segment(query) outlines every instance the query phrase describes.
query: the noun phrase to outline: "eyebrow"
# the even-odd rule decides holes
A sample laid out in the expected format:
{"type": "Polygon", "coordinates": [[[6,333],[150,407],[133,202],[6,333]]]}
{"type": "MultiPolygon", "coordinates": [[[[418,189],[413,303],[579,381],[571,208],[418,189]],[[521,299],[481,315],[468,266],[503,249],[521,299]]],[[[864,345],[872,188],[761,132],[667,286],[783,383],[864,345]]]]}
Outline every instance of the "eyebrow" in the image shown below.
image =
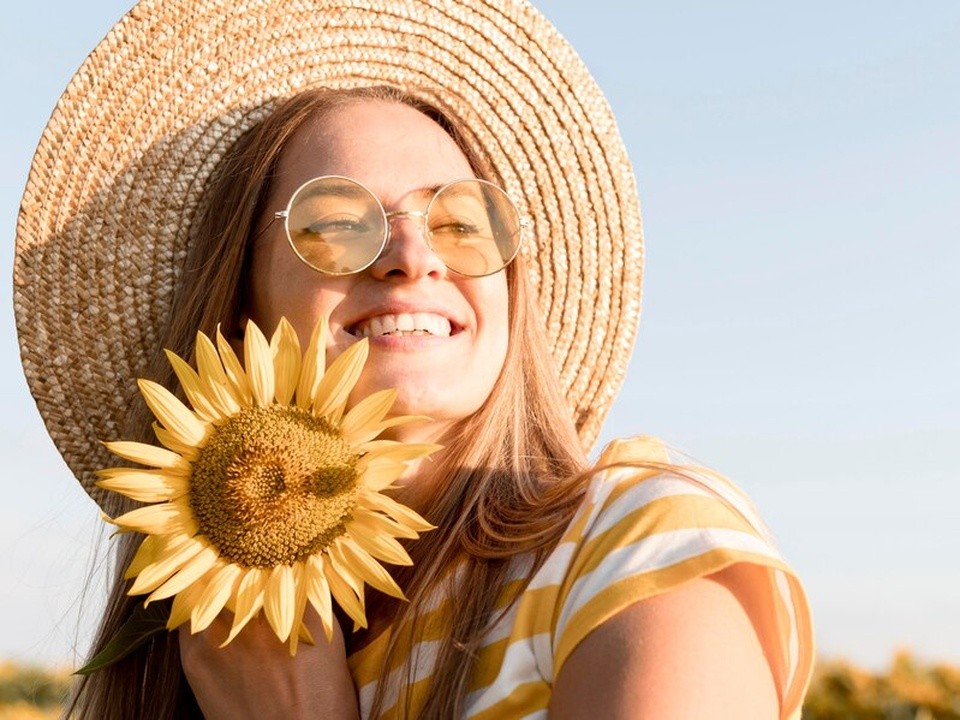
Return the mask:
{"type": "Polygon", "coordinates": [[[353,183],[347,182],[333,182],[327,181],[322,184],[308,189],[301,195],[301,199],[307,199],[321,195],[339,197],[347,199],[358,199],[368,196],[370,193],[363,188],[353,183]]]}
{"type": "Polygon", "coordinates": [[[422,199],[432,199],[441,188],[445,186],[445,182],[419,188],[418,188],[407,193],[407,196],[411,196],[422,199]]]}
{"type": "MultiPolygon", "coordinates": [[[[426,198],[433,198],[440,190],[453,184],[478,179],[474,178],[462,178],[462,179],[429,185],[412,191],[409,194],[426,198]]],[[[465,192],[463,191],[456,193],[457,196],[474,198],[480,202],[484,202],[486,196],[482,189],[478,192],[465,192]]]]}
{"type": "MultiPolygon", "coordinates": [[[[301,194],[301,199],[308,199],[321,195],[349,199],[358,199],[373,195],[383,205],[383,200],[378,196],[360,185],[347,181],[335,183],[328,181],[319,186],[308,189],[301,194]],[[320,187],[324,188],[321,193],[320,187]]],[[[445,187],[451,183],[437,183],[412,190],[407,195],[428,199],[433,197],[441,189],[445,187]]]]}

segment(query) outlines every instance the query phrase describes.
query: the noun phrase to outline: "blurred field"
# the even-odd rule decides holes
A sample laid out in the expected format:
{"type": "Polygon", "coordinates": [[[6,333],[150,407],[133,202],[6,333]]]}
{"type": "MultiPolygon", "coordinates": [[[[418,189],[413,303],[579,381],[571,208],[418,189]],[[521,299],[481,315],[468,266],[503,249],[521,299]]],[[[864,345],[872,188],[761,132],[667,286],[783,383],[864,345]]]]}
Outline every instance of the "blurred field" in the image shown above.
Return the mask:
{"type": "Polygon", "coordinates": [[[51,720],[58,717],[70,683],[70,675],[67,670],[57,671],[41,667],[19,665],[8,662],[0,662],[0,720],[51,720]]]}
{"type": "MultiPolygon", "coordinates": [[[[906,651],[896,655],[886,673],[871,673],[842,660],[826,660],[819,663],[804,709],[803,720],[960,720],[960,667],[943,664],[922,663],[906,651]]],[[[0,720],[52,720],[58,717],[70,683],[69,672],[0,662],[0,720]]]]}
{"type": "Polygon", "coordinates": [[[842,660],[820,661],[804,708],[803,720],[960,720],[960,668],[944,664],[924,664],[907,652],[900,652],[894,658],[887,672],[882,674],[870,673],[842,660]]]}

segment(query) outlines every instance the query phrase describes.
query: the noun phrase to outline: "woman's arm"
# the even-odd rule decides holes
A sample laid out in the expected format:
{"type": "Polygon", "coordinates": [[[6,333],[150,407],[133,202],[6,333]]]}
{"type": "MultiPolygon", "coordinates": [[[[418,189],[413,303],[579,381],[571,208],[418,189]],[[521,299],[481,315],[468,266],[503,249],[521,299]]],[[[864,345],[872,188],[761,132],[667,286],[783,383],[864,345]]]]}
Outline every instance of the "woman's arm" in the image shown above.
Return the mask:
{"type": "Polygon", "coordinates": [[[223,612],[206,631],[192,636],[183,625],[179,636],[183,669],[206,720],[293,720],[322,717],[334,720],[353,720],[359,717],[356,692],[347,665],[343,637],[337,622],[333,622],[334,632],[332,642],[327,641],[318,616],[308,607],[307,622],[316,645],[300,643],[295,657],[291,657],[286,643],[281,643],[262,616],[251,621],[228,646],[222,649],[218,647],[229,632],[233,618],[223,612]]]}
{"type": "Polygon", "coordinates": [[[774,720],[780,716],[778,695],[771,667],[764,653],[761,637],[746,609],[755,606],[750,595],[752,566],[739,563],[707,577],[696,579],[664,594],[635,603],[595,629],[575,649],[563,665],[555,682],[550,708],[550,720],[597,719],[603,720],[702,718],[714,720],[774,720]]]}

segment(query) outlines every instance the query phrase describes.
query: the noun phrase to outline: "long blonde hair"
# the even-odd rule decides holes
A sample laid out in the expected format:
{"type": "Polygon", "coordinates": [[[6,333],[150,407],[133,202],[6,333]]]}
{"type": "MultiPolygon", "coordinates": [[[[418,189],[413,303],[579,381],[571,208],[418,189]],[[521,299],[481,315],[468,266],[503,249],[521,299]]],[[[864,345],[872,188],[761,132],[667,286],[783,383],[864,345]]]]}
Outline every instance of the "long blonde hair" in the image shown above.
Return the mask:
{"type": "MultiPolygon", "coordinates": [[[[459,424],[444,441],[448,449],[433,471],[437,479],[425,513],[438,528],[409,547],[415,570],[395,573],[411,602],[399,605],[378,594],[369,599],[369,615],[390,617],[394,627],[384,666],[400,661],[400,716],[412,715],[411,698],[404,690],[413,671],[409,658],[400,658],[403,638],[414,641],[421,631],[419,609],[430,594],[443,589],[457,566],[457,582],[483,591],[469,593],[454,607],[449,629],[439,649],[430,690],[417,715],[430,719],[462,716],[472,657],[497,612],[495,608],[511,560],[520,555],[529,556],[534,571],[557,542],[583,496],[585,459],[547,347],[521,258],[506,270],[509,298],[509,345],[504,368],[489,398],[477,413],[459,424]]],[[[162,346],[189,357],[197,330],[212,333],[218,325],[239,333],[252,238],[281,155],[289,139],[308,120],[320,117],[347,103],[367,99],[402,103],[417,109],[441,125],[459,145],[480,177],[500,181],[468,146],[461,123],[428,103],[388,87],[348,90],[310,90],[280,104],[271,115],[240,138],[217,168],[192,226],[189,249],[162,346]]],[[[68,712],[85,717],[162,719],[202,717],[181,669],[176,633],[161,633],[128,657],[78,682],[68,712]]],[[[92,652],[100,652],[139,602],[125,595],[130,583],[121,576],[141,538],[127,533],[118,543],[114,584],[92,652]]],[[[150,441],[151,416],[144,406],[131,410],[127,435],[150,441]]],[[[151,375],[173,389],[176,380],[159,347],[151,375]]],[[[374,716],[383,708],[385,688],[381,685],[374,700],[374,716]]]]}

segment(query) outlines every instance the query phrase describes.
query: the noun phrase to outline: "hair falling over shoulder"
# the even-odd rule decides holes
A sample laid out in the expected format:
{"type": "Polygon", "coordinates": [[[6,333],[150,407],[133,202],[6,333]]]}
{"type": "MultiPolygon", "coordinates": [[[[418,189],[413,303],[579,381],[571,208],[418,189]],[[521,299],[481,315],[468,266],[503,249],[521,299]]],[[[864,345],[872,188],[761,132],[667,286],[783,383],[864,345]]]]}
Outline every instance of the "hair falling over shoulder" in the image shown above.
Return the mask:
{"type": "MultiPolygon", "coordinates": [[[[445,719],[462,716],[472,662],[465,662],[504,607],[496,606],[511,561],[521,555],[532,559],[528,579],[559,540],[583,496],[585,458],[540,325],[521,257],[507,269],[510,308],[508,353],[502,373],[485,405],[442,440],[447,448],[432,470],[439,479],[425,505],[425,516],[438,528],[408,547],[415,568],[394,573],[410,602],[396,605],[375,594],[369,600],[369,615],[388,616],[395,628],[384,663],[399,666],[400,716],[405,718],[403,686],[413,674],[412,660],[399,657],[402,633],[414,640],[422,630],[419,607],[435,592],[443,591],[457,567],[457,584],[482,590],[462,594],[438,652],[433,682],[419,717],[445,719]]],[[[175,377],[160,348],[189,357],[197,330],[213,335],[219,324],[226,335],[239,333],[250,248],[260,229],[256,227],[283,147],[303,123],[358,98],[400,102],[416,108],[441,125],[460,146],[480,177],[498,182],[464,140],[465,128],[438,108],[393,89],[383,87],[344,91],[310,90],[281,103],[272,114],[241,137],[226,154],[208,184],[190,233],[189,247],[174,300],[173,310],[152,365],[152,377],[175,390],[175,377]]],[[[177,633],[161,633],[125,659],[78,680],[66,716],[102,720],[179,720],[202,717],[181,669],[177,633]]],[[[142,537],[124,533],[117,543],[113,586],[90,657],[102,650],[141,600],[126,595],[130,583],[122,575],[142,537]]],[[[152,439],[151,414],[145,406],[131,409],[126,436],[148,442],[152,439]]],[[[382,708],[387,683],[381,683],[374,701],[373,718],[382,708]]]]}

